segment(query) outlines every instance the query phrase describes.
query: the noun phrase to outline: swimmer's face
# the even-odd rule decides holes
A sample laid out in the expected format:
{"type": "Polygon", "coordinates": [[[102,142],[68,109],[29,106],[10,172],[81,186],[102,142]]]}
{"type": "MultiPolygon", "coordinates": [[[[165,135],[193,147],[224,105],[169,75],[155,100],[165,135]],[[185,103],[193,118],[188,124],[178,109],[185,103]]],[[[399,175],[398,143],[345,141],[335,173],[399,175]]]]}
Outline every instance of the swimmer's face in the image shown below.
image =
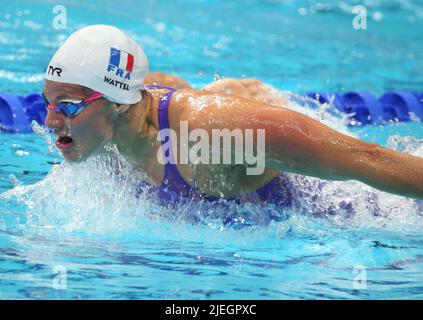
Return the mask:
{"type": "MultiPolygon", "coordinates": [[[[112,103],[103,98],[90,103],[81,113],[72,118],[67,117],[63,114],[49,109],[45,122],[46,126],[52,129],[56,137],[56,145],[60,150],[64,158],[69,161],[79,162],[86,159],[91,155],[95,154],[102,150],[105,144],[110,141],[113,127],[113,112],[112,103]]],[[[46,80],[43,91],[50,104],[56,105],[60,102],[68,102],[76,100],[82,100],[88,97],[94,91],[79,85],[62,83],[46,80]]]]}

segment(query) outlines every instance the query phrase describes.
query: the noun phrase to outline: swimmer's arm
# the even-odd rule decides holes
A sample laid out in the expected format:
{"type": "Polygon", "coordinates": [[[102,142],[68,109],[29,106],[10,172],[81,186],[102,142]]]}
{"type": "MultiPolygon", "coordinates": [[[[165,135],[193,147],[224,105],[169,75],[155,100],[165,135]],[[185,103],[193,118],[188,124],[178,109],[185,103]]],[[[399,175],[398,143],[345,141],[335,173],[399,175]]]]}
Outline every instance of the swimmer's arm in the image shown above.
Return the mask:
{"type": "Polygon", "coordinates": [[[213,82],[205,86],[204,89],[213,92],[236,96],[252,100],[263,103],[277,106],[281,106],[287,103],[287,101],[284,97],[279,94],[281,93],[271,86],[259,80],[255,79],[246,79],[224,78],[213,82]]]}
{"type": "MultiPolygon", "coordinates": [[[[259,80],[253,79],[243,79],[225,78],[212,82],[204,87],[204,89],[209,91],[231,95],[233,95],[263,103],[279,106],[284,104],[287,102],[285,98],[279,95],[275,89],[259,80]]],[[[144,81],[144,84],[152,84],[166,86],[178,89],[192,89],[192,86],[185,80],[177,76],[158,72],[148,73],[144,81]]]]}
{"type": "Polygon", "coordinates": [[[360,181],[378,189],[400,195],[419,199],[423,199],[423,158],[417,157],[387,149],[375,144],[362,141],[340,133],[313,119],[297,112],[281,108],[263,107],[258,111],[251,111],[250,119],[256,119],[266,129],[266,167],[332,180],[347,180],[352,179],[360,181]]]}
{"type": "Polygon", "coordinates": [[[152,84],[171,87],[177,89],[190,89],[192,88],[190,84],[185,80],[177,76],[166,74],[159,72],[156,72],[152,73],[148,73],[144,81],[144,84],[152,84]]]}
{"type": "MultiPolygon", "coordinates": [[[[357,180],[384,191],[419,199],[423,199],[423,158],[417,157],[387,149],[373,143],[368,143],[340,133],[317,121],[300,113],[287,109],[229,96],[214,96],[212,99],[220,101],[220,106],[212,104],[201,112],[196,111],[190,115],[190,125],[208,130],[211,136],[213,128],[241,129],[244,133],[246,129],[265,129],[265,155],[264,164],[266,168],[290,172],[332,180],[357,180]],[[222,109],[222,104],[229,105],[222,109]]],[[[203,91],[197,94],[207,94],[203,91]]]]}

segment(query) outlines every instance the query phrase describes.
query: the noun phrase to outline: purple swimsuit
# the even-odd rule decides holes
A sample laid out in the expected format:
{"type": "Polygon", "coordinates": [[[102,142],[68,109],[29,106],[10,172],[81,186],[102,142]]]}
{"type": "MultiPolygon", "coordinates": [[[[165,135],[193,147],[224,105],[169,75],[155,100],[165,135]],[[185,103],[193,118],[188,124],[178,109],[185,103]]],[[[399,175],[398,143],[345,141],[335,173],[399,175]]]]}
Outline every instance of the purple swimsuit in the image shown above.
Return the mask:
{"type": "MultiPolygon", "coordinates": [[[[178,170],[176,164],[172,163],[166,163],[164,169],[164,175],[163,182],[160,186],[152,187],[148,184],[143,182],[138,184],[137,189],[138,193],[147,191],[152,193],[156,193],[159,199],[166,205],[172,204],[175,205],[185,199],[199,198],[208,201],[216,201],[220,199],[219,197],[205,195],[197,192],[194,187],[190,186],[181,175],[178,170]]],[[[225,198],[227,200],[240,202],[245,201],[273,203],[283,204],[285,206],[290,206],[292,203],[292,196],[289,191],[290,189],[290,183],[286,177],[282,173],[262,187],[251,193],[237,197],[225,198]]],[[[159,126],[160,130],[169,129],[169,122],[168,111],[172,95],[177,91],[173,88],[155,85],[144,86],[147,89],[167,89],[169,91],[161,97],[159,107],[158,114],[159,126]]],[[[165,158],[173,157],[171,153],[169,156],[170,148],[165,151],[165,158]]],[[[162,145],[169,141],[169,136],[165,136],[165,139],[162,139],[162,145]]]]}

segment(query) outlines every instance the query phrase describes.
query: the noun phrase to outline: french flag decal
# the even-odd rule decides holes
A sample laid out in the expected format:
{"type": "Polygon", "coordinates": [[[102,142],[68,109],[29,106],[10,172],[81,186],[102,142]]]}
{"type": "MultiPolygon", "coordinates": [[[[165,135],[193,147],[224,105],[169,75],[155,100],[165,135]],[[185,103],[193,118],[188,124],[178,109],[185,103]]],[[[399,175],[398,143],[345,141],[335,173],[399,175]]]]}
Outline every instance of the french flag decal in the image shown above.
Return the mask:
{"type": "Polygon", "coordinates": [[[118,68],[119,69],[125,70],[128,72],[132,72],[134,61],[134,56],[129,53],[125,51],[116,49],[117,48],[111,48],[111,52],[110,57],[109,64],[114,66],[118,68]]]}

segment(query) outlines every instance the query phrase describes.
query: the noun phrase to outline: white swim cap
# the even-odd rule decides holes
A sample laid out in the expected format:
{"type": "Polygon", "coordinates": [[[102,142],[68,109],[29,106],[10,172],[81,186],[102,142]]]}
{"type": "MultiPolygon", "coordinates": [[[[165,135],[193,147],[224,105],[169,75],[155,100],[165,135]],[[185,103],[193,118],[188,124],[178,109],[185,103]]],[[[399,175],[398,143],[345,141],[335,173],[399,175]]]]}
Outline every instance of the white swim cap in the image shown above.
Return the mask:
{"type": "Polygon", "coordinates": [[[55,53],[46,70],[45,79],[58,82],[78,84],[102,93],[113,102],[125,104],[133,104],[139,102],[142,97],[140,91],[148,71],[148,60],[141,47],[131,38],[116,27],[105,25],[92,25],[81,29],[73,33],[55,53]]]}

